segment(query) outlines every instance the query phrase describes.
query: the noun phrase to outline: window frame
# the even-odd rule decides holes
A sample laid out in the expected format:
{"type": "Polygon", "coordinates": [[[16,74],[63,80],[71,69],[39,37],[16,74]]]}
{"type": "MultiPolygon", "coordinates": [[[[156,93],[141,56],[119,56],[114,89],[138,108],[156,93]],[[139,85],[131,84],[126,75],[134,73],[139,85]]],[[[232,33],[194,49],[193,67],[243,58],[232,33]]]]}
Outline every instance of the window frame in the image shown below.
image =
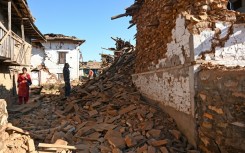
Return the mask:
{"type": "Polygon", "coordinates": [[[58,52],[58,64],[65,64],[67,59],[66,58],[67,52],[58,52]],[[60,60],[62,59],[61,56],[61,55],[64,55],[64,61],[60,60]]]}

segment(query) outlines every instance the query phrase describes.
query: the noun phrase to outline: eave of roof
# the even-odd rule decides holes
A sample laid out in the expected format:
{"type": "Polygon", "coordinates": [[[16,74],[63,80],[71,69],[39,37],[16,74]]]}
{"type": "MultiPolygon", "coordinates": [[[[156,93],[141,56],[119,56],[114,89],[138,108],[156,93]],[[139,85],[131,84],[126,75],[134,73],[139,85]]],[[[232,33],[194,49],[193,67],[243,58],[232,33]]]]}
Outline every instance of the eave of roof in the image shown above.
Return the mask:
{"type": "MultiPolygon", "coordinates": [[[[27,0],[11,0],[12,4],[12,23],[19,26],[21,25],[21,22],[23,19],[25,31],[25,35],[32,37],[30,38],[33,39],[40,39],[46,41],[45,37],[43,35],[40,31],[35,25],[34,22],[35,22],[35,18],[33,17],[26,1],[27,0]]],[[[7,15],[7,4],[8,0],[1,0],[1,2],[0,3],[3,4],[3,8],[6,8],[4,11],[7,15]]]]}

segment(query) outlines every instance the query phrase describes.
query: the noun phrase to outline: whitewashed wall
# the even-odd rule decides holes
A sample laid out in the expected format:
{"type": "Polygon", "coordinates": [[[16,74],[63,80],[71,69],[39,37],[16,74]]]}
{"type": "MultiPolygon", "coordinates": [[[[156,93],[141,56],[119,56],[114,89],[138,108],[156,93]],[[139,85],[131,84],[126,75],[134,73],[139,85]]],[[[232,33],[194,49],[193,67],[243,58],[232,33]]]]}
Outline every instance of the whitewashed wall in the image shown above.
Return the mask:
{"type": "Polygon", "coordinates": [[[32,48],[31,59],[31,67],[34,68],[35,68],[43,63],[45,58],[44,59],[45,53],[45,52],[43,48],[38,47],[34,47],[32,48]]]}
{"type": "Polygon", "coordinates": [[[172,35],[173,41],[167,45],[167,51],[166,55],[167,57],[163,59],[159,59],[159,63],[153,68],[148,69],[158,69],[155,71],[150,71],[145,73],[137,74],[133,75],[133,80],[135,84],[142,94],[151,99],[158,102],[162,105],[166,106],[170,106],[178,111],[183,112],[187,114],[191,114],[191,93],[190,84],[194,81],[190,79],[189,72],[191,68],[189,69],[188,65],[191,60],[190,50],[190,46],[189,42],[191,34],[189,32],[185,27],[185,19],[179,16],[176,21],[176,28],[172,30],[172,35]]]}
{"type": "MultiPolygon", "coordinates": [[[[44,63],[47,68],[48,68],[50,73],[55,75],[57,79],[58,77],[58,73],[63,73],[63,70],[64,64],[59,64],[58,62],[59,56],[58,52],[66,52],[66,62],[69,63],[70,67],[70,78],[71,80],[75,80],[79,79],[79,65],[80,51],[79,46],[70,42],[61,43],[57,42],[50,42],[48,41],[47,43],[43,43],[43,45],[45,49],[45,55],[43,50],[39,48],[34,48],[32,54],[32,59],[31,59],[33,68],[34,67],[36,67],[42,63],[44,63]],[[43,60],[44,55],[45,56],[44,60],[43,62],[43,60]]],[[[41,76],[41,82],[42,84],[49,83],[55,83],[53,82],[49,82],[51,75],[46,72],[42,71],[41,76]]]]}
{"type": "Polygon", "coordinates": [[[201,57],[201,56],[205,56],[202,60],[205,60],[207,62],[211,62],[212,64],[216,64],[228,66],[228,67],[233,66],[245,66],[245,24],[238,24],[232,25],[228,23],[216,23],[216,28],[221,30],[221,34],[216,34],[215,36],[215,31],[210,30],[212,29],[207,29],[202,32],[198,35],[193,35],[194,43],[194,48],[195,60],[201,60],[201,57]],[[218,45],[214,48],[212,48],[213,43],[214,44],[218,42],[223,42],[221,43],[225,45],[224,46],[218,45]]]}

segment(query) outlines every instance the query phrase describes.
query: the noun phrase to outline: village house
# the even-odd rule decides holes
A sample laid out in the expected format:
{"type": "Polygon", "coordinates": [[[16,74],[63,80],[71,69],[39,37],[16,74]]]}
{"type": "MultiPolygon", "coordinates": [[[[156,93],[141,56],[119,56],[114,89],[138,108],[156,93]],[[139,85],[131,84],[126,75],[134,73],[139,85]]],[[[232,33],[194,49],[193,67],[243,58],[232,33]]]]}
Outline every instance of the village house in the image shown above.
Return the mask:
{"type": "Polygon", "coordinates": [[[22,68],[25,67],[29,70],[30,66],[30,61],[31,51],[32,47],[31,42],[32,39],[39,39],[45,41],[45,38],[34,24],[35,20],[30,11],[26,0],[1,0],[0,3],[0,99],[5,99],[9,105],[13,103],[16,97],[17,93],[16,81],[17,79],[18,73],[20,73],[22,68]]]}
{"type": "Polygon", "coordinates": [[[73,80],[79,80],[79,66],[81,54],[80,49],[80,45],[82,45],[85,41],[86,40],[82,40],[75,37],[66,36],[61,34],[45,34],[46,41],[41,40],[37,40],[33,41],[33,46],[31,58],[32,76],[33,84],[34,86],[38,86],[42,84],[45,84],[61,82],[63,81],[63,68],[65,63],[69,63],[70,67],[70,79],[73,80]]]}
{"type": "Polygon", "coordinates": [[[93,61],[90,61],[86,62],[80,62],[80,78],[88,77],[89,73],[89,70],[91,70],[97,75],[100,73],[101,69],[101,64],[103,63],[99,62],[93,61]]]}
{"type": "Polygon", "coordinates": [[[151,103],[160,107],[174,118],[179,128],[187,137],[190,143],[198,147],[205,152],[243,152],[245,149],[245,134],[244,136],[245,120],[244,112],[245,90],[245,26],[244,1],[240,0],[221,0],[210,1],[196,0],[158,0],[152,1],[136,0],[135,4],[126,9],[126,13],[111,18],[114,19],[129,15],[133,18],[130,23],[137,26],[136,43],[136,72],[133,76],[134,83],[145,99],[151,103]]]}

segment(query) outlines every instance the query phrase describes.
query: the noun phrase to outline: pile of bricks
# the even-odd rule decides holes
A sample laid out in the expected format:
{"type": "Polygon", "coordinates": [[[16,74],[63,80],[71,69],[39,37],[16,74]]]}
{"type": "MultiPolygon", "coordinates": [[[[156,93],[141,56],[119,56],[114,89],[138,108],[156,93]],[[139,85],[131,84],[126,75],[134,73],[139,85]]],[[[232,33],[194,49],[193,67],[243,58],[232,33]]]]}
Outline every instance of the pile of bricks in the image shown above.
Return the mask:
{"type": "Polygon", "coordinates": [[[54,143],[58,140],[63,139],[76,148],[77,152],[89,152],[93,153],[102,152],[106,153],[111,152],[115,153],[126,152],[130,153],[137,152],[139,153],[144,152],[154,153],[161,152],[166,153],[187,152],[194,153],[198,152],[194,148],[178,130],[174,120],[167,115],[156,108],[147,104],[142,100],[140,95],[132,83],[131,75],[134,71],[133,67],[135,60],[135,53],[126,53],[119,59],[104,73],[99,77],[86,83],[85,85],[75,87],[70,99],[64,100],[60,96],[52,95],[46,96],[41,99],[41,106],[25,115],[11,114],[11,122],[15,125],[29,131],[32,137],[37,141],[34,142],[54,143]]]}
{"type": "Polygon", "coordinates": [[[15,152],[22,153],[29,152],[31,153],[35,151],[35,148],[33,139],[30,138],[29,133],[21,129],[14,126],[10,123],[8,123],[8,118],[7,105],[5,100],[4,99],[0,99],[0,153],[11,153],[15,152]]]}

